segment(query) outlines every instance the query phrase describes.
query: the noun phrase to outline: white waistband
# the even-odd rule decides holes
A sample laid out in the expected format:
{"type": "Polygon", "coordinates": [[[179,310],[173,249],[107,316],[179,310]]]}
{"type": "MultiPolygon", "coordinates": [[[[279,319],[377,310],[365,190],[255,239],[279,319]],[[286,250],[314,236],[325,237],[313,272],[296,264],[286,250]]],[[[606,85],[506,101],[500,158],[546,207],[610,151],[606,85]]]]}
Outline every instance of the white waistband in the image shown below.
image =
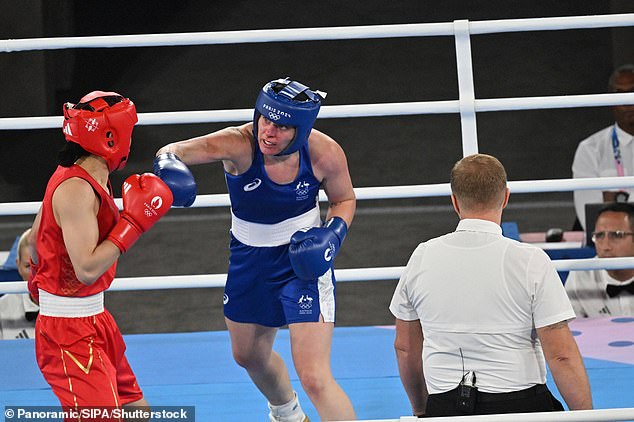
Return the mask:
{"type": "Polygon", "coordinates": [[[249,222],[236,217],[232,211],[232,224],[231,231],[234,237],[242,243],[250,246],[263,247],[270,247],[288,244],[293,233],[303,228],[320,226],[320,216],[319,205],[304,214],[283,221],[275,224],[264,224],[249,222]]]}
{"type": "Polygon", "coordinates": [[[104,296],[103,292],[91,296],[83,297],[73,297],[57,296],[43,290],[39,289],[39,293],[40,315],[56,317],[83,317],[92,316],[104,312],[104,296]]]}

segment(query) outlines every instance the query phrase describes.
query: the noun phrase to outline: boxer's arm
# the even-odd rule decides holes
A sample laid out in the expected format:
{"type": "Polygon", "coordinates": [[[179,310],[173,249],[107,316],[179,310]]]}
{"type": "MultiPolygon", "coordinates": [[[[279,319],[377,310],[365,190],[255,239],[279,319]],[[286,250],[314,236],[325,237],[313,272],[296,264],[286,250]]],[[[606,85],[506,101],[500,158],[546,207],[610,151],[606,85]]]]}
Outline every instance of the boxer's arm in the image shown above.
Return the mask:
{"type": "Polygon", "coordinates": [[[238,127],[228,127],[212,133],[168,144],[159,149],[156,154],[172,153],[179,157],[180,160],[187,165],[192,165],[208,163],[219,161],[238,162],[245,157],[251,158],[252,150],[250,139],[249,131],[252,124],[248,123],[238,127]]]}
{"type": "Polygon", "coordinates": [[[314,174],[321,183],[329,200],[329,205],[325,225],[296,232],[291,238],[289,253],[291,264],[296,274],[303,279],[314,279],[324,274],[332,266],[347,233],[348,228],[352,221],[356,207],[356,199],[348,169],[346,158],[342,148],[331,138],[320,132],[313,130],[309,143],[311,159],[314,174]]]}
{"type": "MultiPolygon", "coordinates": [[[[35,276],[37,272],[38,263],[37,248],[37,236],[41,222],[42,207],[40,206],[26,240],[26,247],[29,254],[30,264],[30,273],[27,279],[27,286],[31,300],[36,304],[39,304],[39,293],[37,284],[35,280],[35,276]]],[[[20,253],[19,249],[17,253],[20,253]]]]}
{"type": "Polygon", "coordinates": [[[100,203],[91,185],[85,180],[78,178],[71,178],[59,185],[52,197],[52,202],[55,219],[62,231],[65,245],[78,280],[87,285],[91,284],[107,271],[120,255],[119,249],[112,242],[103,242],[99,244],[99,231],[97,217],[100,203]]]}
{"type": "Polygon", "coordinates": [[[31,230],[28,236],[27,241],[27,247],[29,251],[30,256],[33,263],[38,264],[37,247],[37,237],[41,221],[41,214],[42,210],[41,205],[32,225],[31,230]]]}
{"type": "Polygon", "coordinates": [[[336,216],[342,218],[349,227],[352,222],[356,208],[356,199],[349,171],[346,157],[344,151],[333,139],[318,131],[314,130],[311,134],[310,152],[315,175],[321,182],[323,188],[328,198],[329,204],[326,219],[327,221],[336,216]]]}

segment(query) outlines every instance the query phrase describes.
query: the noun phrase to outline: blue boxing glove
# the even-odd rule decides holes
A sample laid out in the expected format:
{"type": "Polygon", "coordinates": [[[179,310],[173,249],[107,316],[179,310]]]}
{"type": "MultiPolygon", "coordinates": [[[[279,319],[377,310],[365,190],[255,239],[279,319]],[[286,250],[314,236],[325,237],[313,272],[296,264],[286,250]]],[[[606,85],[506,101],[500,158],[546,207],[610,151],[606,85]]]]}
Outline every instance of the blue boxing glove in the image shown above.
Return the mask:
{"type": "Polygon", "coordinates": [[[307,280],[314,280],[326,273],[333,265],[334,260],[345,237],[347,232],[347,224],[341,217],[332,217],[323,227],[315,227],[298,231],[293,234],[290,241],[289,250],[290,261],[294,271],[299,278],[307,280]]]}
{"type": "Polygon", "coordinates": [[[153,164],[153,172],[171,189],[173,196],[173,205],[188,207],[192,205],[196,198],[197,192],[197,187],[196,182],[191,172],[185,164],[173,153],[163,153],[155,157],[153,164]]]}

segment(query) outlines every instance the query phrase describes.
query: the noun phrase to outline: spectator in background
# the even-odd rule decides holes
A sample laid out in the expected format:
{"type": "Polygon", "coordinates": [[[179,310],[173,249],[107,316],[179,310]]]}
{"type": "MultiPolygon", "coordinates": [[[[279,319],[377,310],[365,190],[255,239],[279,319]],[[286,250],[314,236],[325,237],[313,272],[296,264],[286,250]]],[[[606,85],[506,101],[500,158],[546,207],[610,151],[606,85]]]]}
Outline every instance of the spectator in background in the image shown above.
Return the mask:
{"type": "MultiPolygon", "coordinates": [[[[0,339],[17,339],[34,338],[35,328],[35,322],[39,307],[29,294],[6,294],[0,298],[0,339]]],[[[17,243],[15,264],[22,279],[26,281],[30,273],[30,256],[27,242],[28,236],[31,230],[27,229],[20,237],[17,243]]]]}
{"type": "MultiPolygon", "coordinates": [[[[618,316],[634,316],[634,268],[613,270],[571,271],[566,282],[565,287],[574,309],[577,317],[618,316]]],[[[599,258],[627,257],[634,257],[634,205],[627,203],[609,203],[599,212],[592,237],[599,258]]]]}
{"type": "MultiPolygon", "coordinates": [[[[573,160],[572,169],[573,178],[582,178],[628,176],[634,176],[634,105],[620,105],[612,107],[615,123],[599,131],[582,141],[578,146],[573,160]]],[[[579,190],[574,192],[574,201],[577,218],[582,228],[586,229],[585,218],[585,205],[589,203],[610,202],[614,201],[626,202],[634,189],[627,190],[608,191],[590,190],[579,190]]],[[[634,65],[627,64],[617,68],[609,78],[609,92],[634,92],[634,65]]]]}
{"type": "Polygon", "coordinates": [[[571,410],[592,409],[591,391],[581,356],[567,323],[574,318],[574,313],[554,266],[542,249],[503,237],[500,225],[502,213],[509,199],[505,169],[497,159],[489,155],[477,154],[458,160],[451,173],[452,204],[460,218],[456,231],[420,244],[413,253],[397,286],[389,308],[396,318],[396,334],[395,347],[401,379],[410,401],[414,415],[441,416],[551,411],[563,410],[563,406],[552,395],[546,385],[546,362],[562,396],[571,410]]]}

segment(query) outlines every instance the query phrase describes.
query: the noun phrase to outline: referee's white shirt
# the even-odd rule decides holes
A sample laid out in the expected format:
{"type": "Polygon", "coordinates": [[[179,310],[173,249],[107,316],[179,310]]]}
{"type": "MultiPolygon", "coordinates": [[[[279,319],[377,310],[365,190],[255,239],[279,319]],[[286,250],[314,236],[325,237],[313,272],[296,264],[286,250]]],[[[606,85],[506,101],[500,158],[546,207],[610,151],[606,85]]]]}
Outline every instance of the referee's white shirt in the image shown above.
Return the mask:
{"type": "Polygon", "coordinates": [[[423,361],[425,378],[429,394],[440,393],[454,389],[462,378],[464,357],[464,371],[475,371],[479,391],[497,393],[521,390],[546,381],[546,368],[544,355],[534,329],[575,318],[574,313],[561,281],[549,257],[539,248],[503,237],[501,227],[493,222],[473,219],[460,220],[455,232],[421,243],[413,253],[397,286],[389,308],[396,318],[407,321],[420,320],[424,336],[423,361]]]}

